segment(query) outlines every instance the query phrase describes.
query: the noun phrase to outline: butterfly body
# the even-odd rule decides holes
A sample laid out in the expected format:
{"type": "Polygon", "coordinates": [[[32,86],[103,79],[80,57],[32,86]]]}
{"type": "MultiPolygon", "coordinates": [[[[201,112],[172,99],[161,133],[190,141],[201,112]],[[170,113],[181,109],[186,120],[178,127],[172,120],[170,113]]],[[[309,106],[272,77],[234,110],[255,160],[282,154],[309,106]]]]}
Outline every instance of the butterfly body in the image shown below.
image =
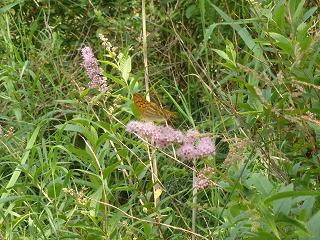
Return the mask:
{"type": "Polygon", "coordinates": [[[174,113],[168,110],[166,110],[156,104],[157,103],[150,102],[143,98],[140,94],[136,93],[133,94],[133,99],[136,106],[141,116],[141,119],[147,121],[151,121],[160,122],[165,121],[173,117],[174,117],[174,113]]]}

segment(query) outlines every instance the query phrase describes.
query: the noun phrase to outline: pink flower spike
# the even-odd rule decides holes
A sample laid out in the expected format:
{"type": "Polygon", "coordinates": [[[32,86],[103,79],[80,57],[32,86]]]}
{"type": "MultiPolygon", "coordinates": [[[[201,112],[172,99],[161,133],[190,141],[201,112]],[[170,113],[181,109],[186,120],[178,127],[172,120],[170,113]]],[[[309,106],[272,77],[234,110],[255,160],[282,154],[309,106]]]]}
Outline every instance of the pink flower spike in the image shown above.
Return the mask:
{"type": "Polygon", "coordinates": [[[128,132],[136,133],[138,135],[143,138],[147,140],[150,140],[154,145],[160,149],[162,149],[168,146],[173,143],[182,143],[183,141],[183,134],[179,131],[167,126],[158,126],[151,122],[144,122],[132,121],[128,123],[126,128],[128,132]]]}
{"type": "Polygon", "coordinates": [[[212,141],[209,137],[205,137],[201,138],[197,147],[197,148],[199,151],[200,156],[202,157],[209,156],[207,155],[211,154],[215,155],[216,153],[215,147],[213,142],[212,141]]]}
{"type": "Polygon", "coordinates": [[[177,154],[179,156],[185,159],[185,160],[189,160],[195,158],[199,157],[198,156],[198,150],[196,149],[195,148],[192,144],[185,144],[183,145],[178,149],[177,154]]]}
{"type": "Polygon", "coordinates": [[[197,190],[202,189],[203,189],[208,186],[211,185],[211,181],[207,179],[203,179],[197,178],[195,180],[195,187],[197,190]]]}
{"type": "Polygon", "coordinates": [[[187,144],[194,144],[197,138],[197,135],[199,135],[199,132],[196,130],[188,130],[185,137],[185,141],[183,141],[187,144]]]}
{"type": "Polygon", "coordinates": [[[97,59],[95,57],[91,48],[89,47],[86,47],[82,48],[82,53],[84,60],[84,67],[87,75],[90,79],[91,80],[88,85],[89,88],[96,88],[100,91],[103,91],[107,86],[106,81],[107,83],[107,78],[103,76],[103,70],[100,66],[97,59]]]}
{"type": "Polygon", "coordinates": [[[214,173],[214,169],[210,167],[208,167],[203,169],[198,173],[198,177],[195,178],[195,184],[194,186],[197,190],[202,189],[208,186],[213,184],[216,185],[213,181],[210,180],[211,177],[214,173]]]}

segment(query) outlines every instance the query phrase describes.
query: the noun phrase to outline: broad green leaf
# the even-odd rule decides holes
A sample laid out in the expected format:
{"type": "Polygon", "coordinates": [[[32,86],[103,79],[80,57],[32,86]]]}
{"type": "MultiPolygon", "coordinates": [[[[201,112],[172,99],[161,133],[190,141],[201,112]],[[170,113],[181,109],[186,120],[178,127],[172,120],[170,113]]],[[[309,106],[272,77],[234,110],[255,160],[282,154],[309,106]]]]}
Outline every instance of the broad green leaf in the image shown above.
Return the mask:
{"type": "MultiPolygon", "coordinates": [[[[293,198],[284,198],[286,199],[281,199],[274,201],[273,205],[273,212],[276,214],[281,213],[287,215],[289,214],[292,207],[293,200],[291,199],[293,198]]],[[[281,188],[279,191],[279,192],[283,192],[292,191],[294,187],[293,184],[290,184],[286,186],[281,188]]]]}
{"type": "Polygon", "coordinates": [[[270,195],[273,189],[273,185],[270,182],[267,177],[259,173],[253,173],[251,178],[247,180],[247,184],[250,185],[251,185],[257,189],[262,195],[263,199],[264,198],[269,195],[270,195]]]}
{"type": "Polygon", "coordinates": [[[320,191],[290,191],[286,192],[283,192],[275,194],[269,197],[265,198],[264,202],[267,203],[280,199],[291,197],[309,196],[320,196],[320,191]]]}
{"type": "Polygon", "coordinates": [[[310,235],[310,233],[306,225],[307,224],[303,222],[293,218],[285,214],[281,213],[280,212],[277,216],[276,214],[276,222],[285,222],[300,229],[309,235],[310,235]]]}
{"type": "Polygon", "coordinates": [[[320,239],[320,230],[319,226],[320,220],[320,211],[318,210],[311,218],[306,224],[308,228],[312,235],[312,237],[310,238],[302,238],[302,240],[316,240],[320,239]]]}
{"type": "Polygon", "coordinates": [[[128,81],[130,72],[131,72],[131,57],[129,56],[125,59],[124,64],[122,67],[122,77],[125,81],[126,82],[128,81]]]}

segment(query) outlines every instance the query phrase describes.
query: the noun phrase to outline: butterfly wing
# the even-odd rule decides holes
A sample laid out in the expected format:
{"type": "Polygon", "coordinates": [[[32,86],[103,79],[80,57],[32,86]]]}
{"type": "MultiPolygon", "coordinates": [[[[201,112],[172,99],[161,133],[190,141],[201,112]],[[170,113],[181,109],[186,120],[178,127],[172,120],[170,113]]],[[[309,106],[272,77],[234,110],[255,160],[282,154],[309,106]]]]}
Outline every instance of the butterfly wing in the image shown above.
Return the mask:
{"type": "Polygon", "coordinates": [[[168,111],[161,108],[161,107],[154,103],[151,103],[146,109],[143,117],[145,120],[158,122],[162,122],[167,120],[168,118],[166,111],[168,111]]]}
{"type": "Polygon", "coordinates": [[[133,96],[133,98],[135,105],[136,106],[138,110],[141,115],[144,115],[144,113],[146,109],[148,106],[149,102],[144,99],[140,94],[136,93],[134,93],[133,96]]]}
{"type": "Polygon", "coordinates": [[[168,120],[173,114],[172,112],[167,110],[163,109],[155,103],[149,102],[143,98],[140,94],[136,93],[134,94],[133,95],[133,99],[136,106],[138,110],[141,115],[141,118],[146,121],[151,121],[160,122],[168,120]]]}

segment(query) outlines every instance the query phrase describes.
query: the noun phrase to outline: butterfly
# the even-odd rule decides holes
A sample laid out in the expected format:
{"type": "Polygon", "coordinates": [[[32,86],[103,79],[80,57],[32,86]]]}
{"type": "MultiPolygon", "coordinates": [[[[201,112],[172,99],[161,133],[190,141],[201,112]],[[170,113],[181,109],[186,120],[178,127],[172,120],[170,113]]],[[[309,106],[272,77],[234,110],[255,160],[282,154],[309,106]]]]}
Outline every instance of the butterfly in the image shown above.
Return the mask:
{"type": "Polygon", "coordinates": [[[175,113],[168,110],[166,110],[156,104],[157,103],[150,102],[145,99],[139,94],[138,93],[134,93],[133,95],[133,99],[136,106],[141,116],[141,119],[147,121],[162,122],[168,120],[173,117],[175,117],[175,113]]]}

